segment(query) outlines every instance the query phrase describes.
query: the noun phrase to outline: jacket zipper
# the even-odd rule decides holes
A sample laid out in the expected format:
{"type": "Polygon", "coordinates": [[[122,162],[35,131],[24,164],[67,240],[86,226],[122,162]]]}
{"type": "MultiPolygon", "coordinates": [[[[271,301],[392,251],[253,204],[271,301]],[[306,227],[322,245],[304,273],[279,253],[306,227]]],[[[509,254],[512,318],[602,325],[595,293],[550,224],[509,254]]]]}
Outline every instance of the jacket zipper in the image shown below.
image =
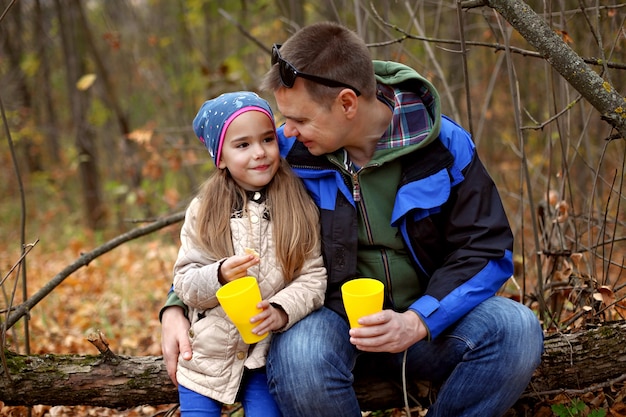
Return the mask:
{"type": "Polygon", "coordinates": [[[352,173],[353,191],[353,199],[356,203],[360,203],[361,199],[360,186],[358,175],[358,173],[352,173]]]}
{"type": "MultiPolygon", "coordinates": [[[[365,203],[362,199],[361,190],[358,172],[352,172],[351,174],[353,186],[353,198],[358,209],[361,214],[369,245],[374,245],[372,231],[365,203]]],[[[379,250],[383,267],[384,275],[384,280],[386,283],[386,295],[392,306],[395,307],[395,303],[392,294],[392,284],[390,278],[390,274],[388,258],[384,249],[379,250]]]]}
{"type": "MultiPolygon", "coordinates": [[[[351,172],[341,165],[334,162],[331,163],[339,168],[339,173],[346,172],[351,177],[352,187],[352,195],[357,209],[361,214],[364,223],[368,241],[371,244],[373,244],[372,232],[364,202],[362,200],[361,190],[358,172],[351,172]]],[[[380,254],[383,265],[383,269],[385,274],[384,280],[386,283],[386,295],[392,306],[395,307],[395,303],[392,294],[392,284],[390,278],[389,264],[388,259],[384,251],[381,250],[380,254]]],[[[324,169],[316,166],[299,164],[291,166],[294,168],[315,170],[319,171],[324,169]]],[[[361,170],[379,166],[379,164],[374,164],[369,166],[361,168],[361,170]]]]}

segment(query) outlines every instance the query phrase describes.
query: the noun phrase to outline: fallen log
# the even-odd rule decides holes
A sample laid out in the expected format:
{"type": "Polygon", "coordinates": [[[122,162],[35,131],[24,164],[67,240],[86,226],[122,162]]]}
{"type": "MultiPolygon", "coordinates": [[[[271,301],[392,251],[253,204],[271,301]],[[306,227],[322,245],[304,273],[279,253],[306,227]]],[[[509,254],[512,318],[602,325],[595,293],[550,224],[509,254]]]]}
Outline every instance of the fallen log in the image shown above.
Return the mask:
{"type": "Polygon", "coordinates": [[[118,361],[104,360],[102,355],[51,355],[21,356],[5,351],[10,377],[3,373],[0,377],[0,400],[7,405],[83,405],[130,408],[136,405],[151,404],[167,404],[177,402],[177,391],[167,375],[162,358],[157,356],[135,357],[118,356],[118,361]]]}
{"type": "MultiPolygon", "coordinates": [[[[128,408],[148,404],[153,405],[177,403],[177,391],[169,379],[162,358],[157,356],[135,357],[113,355],[106,345],[100,355],[20,355],[4,350],[6,365],[0,371],[0,400],[7,405],[77,405],[100,406],[112,408],[128,408]]],[[[594,326],[574,332],[552,334],[545,338],[543,360],[523,396],[538,396],[564,392],[575,392],[593,387],[603,387],[626,378],[626,321],[622,321],[594,326]]],[[[404,404],[400,380],[392,381],[384,375],[368,375],[358,372],[355,379],[355,389],[363,410],[377,410],[400,407],[404,404]]],[[[408,387],[412,397],[424,398],[424,392],[417,392],[418,385],[411,381],[408,387]]]]}

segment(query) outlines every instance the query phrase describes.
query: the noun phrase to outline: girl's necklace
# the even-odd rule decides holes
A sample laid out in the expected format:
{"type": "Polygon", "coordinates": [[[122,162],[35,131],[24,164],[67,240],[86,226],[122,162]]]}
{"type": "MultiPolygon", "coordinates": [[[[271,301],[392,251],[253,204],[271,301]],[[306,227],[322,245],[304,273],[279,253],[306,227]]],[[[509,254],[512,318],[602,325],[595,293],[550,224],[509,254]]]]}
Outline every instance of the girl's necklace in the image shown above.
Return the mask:
{"type": "MultiPolygon", "coordinates": [[[[256,251],[260,258],[262,254],[262,247],[263,233],[262,226],[264,222],[263,220],[267,217],[266,208],[264,203],[265,199],[265,195],[264,190],[260,191],[249,192],[247,196],[253,202],[263,206],[264,212],[259,214],[250,213],[250,209],[246,208],[246,213],[248,218],[249,228],[249,236],[248,243],[250,248],[256,251]],[[258,235],[257,233],[258,242],[253,242],[254,238],[254,232],[255,226],[258,226],[258,235]]],[[[260,274],[260,267],[257,265],[256,268],[260,274]]]]}

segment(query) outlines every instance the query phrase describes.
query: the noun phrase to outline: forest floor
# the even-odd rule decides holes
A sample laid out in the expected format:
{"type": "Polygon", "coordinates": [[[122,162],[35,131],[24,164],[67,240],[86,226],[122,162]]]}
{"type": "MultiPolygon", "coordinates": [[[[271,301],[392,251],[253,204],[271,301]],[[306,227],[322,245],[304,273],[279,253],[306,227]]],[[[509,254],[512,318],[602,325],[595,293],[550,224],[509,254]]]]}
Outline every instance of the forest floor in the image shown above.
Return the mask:
{"type": "MultiPolygon", "coordinates": [[[[158,313],[170,287],[172,266],[178,250],[176,235],[179,227],[173,226],[150,237],[127,243],[96,259],[67,278],[37,305],[31,312],[28,330],[31,354],[97,354],[96,350],[87,340],[87,335],[95,329],[102,331],[107,338],[113,351],[122,355],[145,356],[161,355],[158,313]]],[[[579,398],[570,398],[556,395],[537,401],[521,401],[506,416],[593,416],[626,416],[617,406],[615,399],[625,397],[624,386],[587,393],[579,398]],[[561,408],[554,409],[553,404],[561,404],[561,408]]],[[[95,249],[98,238],[90,234],[71,239],[61,248],[37,243],[27,258],[28,292],[31,296],[83,253],[95,249]]],[[[145,406],[124,410],[96,407],[38,406],[31,408],[6,406],[0,402],[0,416],[23,417],[71,417],[78,416],[115,417],[180,416],[174,405],[145,406]]],[[[7,335],[9,348],[18,353],[25,353],[24,332],[23,323],[18,323],[7,335]]],[[[15,285],[15,272],[2,284],[4,296],[0,311],[6,306],[13,290],[18,301],[22,299],[21,284],[15,285]]],[[[20,257],[14,247],[0,248],[0,269],[8,272],[20,257]]],[[[396,417],[407,416],[403,408],[364,412],[363,417],[396,417]]],[[[244,413],[238,406],[224,408],[223,416],[241,417],[244,413]]],[[[427,409],[415,408],[411,410],[412,417],[426,415],[427,409]]]]}

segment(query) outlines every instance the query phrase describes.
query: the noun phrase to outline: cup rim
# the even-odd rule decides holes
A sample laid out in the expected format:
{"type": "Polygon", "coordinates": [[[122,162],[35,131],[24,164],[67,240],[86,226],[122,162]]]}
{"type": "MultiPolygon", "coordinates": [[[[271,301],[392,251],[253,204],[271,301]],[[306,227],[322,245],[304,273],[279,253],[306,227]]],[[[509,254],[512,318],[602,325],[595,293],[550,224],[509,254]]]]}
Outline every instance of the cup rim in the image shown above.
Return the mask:
{"type": "Polygon", "coordinates": [[[254,286],[257,282],[256,277],[250,276],[245,276],[229,282],[225,284],[215,292],[218,299],[222,299],[236,297],[242,293],[249,290],[251,286],[254,286]]]}
{"type": "Polygon", "coordinates": [[[365,297],[370,295],[384,290],[384,283],[378,279],[372,278],[363,277],[353,279],[346,282],[341,286],[342,294],[344,292],[353,297],[365,297]],[[374,286],[375,291],[366,293],[357,293],[353,292],[351,287],[354,286],[356,281],[366,282],[370,285],[374,286]]]}

